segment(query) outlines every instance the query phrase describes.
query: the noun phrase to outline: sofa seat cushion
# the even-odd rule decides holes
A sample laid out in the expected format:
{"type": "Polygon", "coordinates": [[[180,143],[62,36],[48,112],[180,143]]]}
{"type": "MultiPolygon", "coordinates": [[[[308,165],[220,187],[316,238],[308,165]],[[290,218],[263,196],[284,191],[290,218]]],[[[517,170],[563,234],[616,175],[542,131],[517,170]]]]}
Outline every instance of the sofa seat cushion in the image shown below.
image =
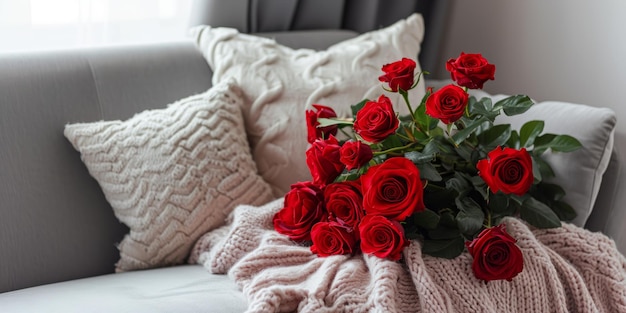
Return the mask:
{"type": "Polygon", "coordinates": [[[243,295],[228,276],[210,274],[200,265],[182,265],[179,266],[121,273],[94,277],[46,285],[0,294],[0,305],[2,313],[45,312],[54,313],[91,312],[95,313],[128,312],[138,313],[147,312],[153,313],[168,312],[186,313],[213,312],[242,312],[246,310],[247,303],[243,295]]]}

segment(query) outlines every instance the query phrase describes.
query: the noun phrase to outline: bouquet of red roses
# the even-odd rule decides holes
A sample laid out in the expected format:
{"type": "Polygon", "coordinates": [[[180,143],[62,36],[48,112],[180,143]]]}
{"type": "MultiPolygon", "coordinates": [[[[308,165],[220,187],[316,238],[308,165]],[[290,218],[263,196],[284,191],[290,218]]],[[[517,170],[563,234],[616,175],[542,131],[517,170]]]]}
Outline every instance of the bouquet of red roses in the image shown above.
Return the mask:
{"type": "Polygon", "coordinates": [[[481,88],[486,81],[494,79],[495,67],[479,54],[462,54],[458,58],[449,60],[445,65],[454,82],[435,91],[430,88],[415,109],[409,101],[408,92],[416,86],[424,73],[415,73],[416,62],[406,58],[383,66],[379,80],[387,85],[384,89],[401,94],[410,114],[398,117],[389,98],[383,95],[374,100],[365,100],[352,107],[353,117],[338,117],[332,108],[316,104],[306,114],[310,147],[306,152],[306,162],[312,175],[312,181],[295,183],[285,197],[284,206],[273,218],[275,229],[295,241],[311,244],[311,251],[319,256],[364,253],[399,261],[406,245],[415,240],[421,242],[423,254],[453,259],[467,249],[474,258],[473,269],[477,278],[485,280],[511,279],[523,270],[522,253],[503,225],[498,225],[503,217],[515,216],[538,228],[560,227],[560,221],[574,219],[575,211],[562,200],[565,193],[561,187],[543,181],[555,174],[541,156],[549,151],[569,152],[579,148],[581,143],[569,135],[543,134],[544,122],[537,120],[527,122],[517,131],[507,124],[496,124],[495,119],[499,114],[514,115],[524,113],[534,104],[528,96],[515,95],[493,103],[489,98],[475,99],[466,90],[481,88]],[[335,137],[341,132],[343,139],[335,137]]]}

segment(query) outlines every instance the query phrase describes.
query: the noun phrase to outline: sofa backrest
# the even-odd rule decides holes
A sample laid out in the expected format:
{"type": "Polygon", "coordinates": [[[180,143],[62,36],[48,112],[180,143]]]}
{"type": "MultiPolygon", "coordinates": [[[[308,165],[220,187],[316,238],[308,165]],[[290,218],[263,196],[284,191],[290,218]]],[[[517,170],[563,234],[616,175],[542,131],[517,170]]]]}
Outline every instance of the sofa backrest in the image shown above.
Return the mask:
{"type": "Polygon", "coordinates": [[[106,49],[0,55],[0,292],[48,283],[113,272],[119,253],[115,246],[127,231],[126,227],[118,222],[95,180],[89,175],[78,154],[63,135],[64,125],[68,123],[118,119],[125,119],[148,108],[160,108],[173,101],[209,89],[211,73],[207,64],[190,41],[178,43],[106,49]]]}
{"type": "MultiPolygon", "coordinates": [[[[134,114],[150,108],[161,108],[174,101],[207,90],[211,85],[211,70],[191,41],[162,44],[19,54],[0,54],[0,292],[113,272],[119,253],[115,246],[129,229],[118,222],[95,180],[89,175],[78,154],[63,136],[63,126],[69,123],[130,118],[134,114]]],[[[195,6],[192,25],[236,26],[247,32],[263,32],[290,46],[323,49],[331,44],[363,32],[383,27],[416,11],[425,14],[427,26],[426,39],[435,44],[425,43],[420,57],[437,60],[438,36],[444,22],[433,23],[439,16],[448,1],[364,0],[311,0],[307,1],[251,0],[198,0],[195,6]],[[308,30],[306,36],[296,30],[308,30]],[[286,15],[285,7],[292,8],[286,15]]]]}
{"type": "MultiPolygon", "coordinates": [[[[437,67],[443,66],[444,58],[441,54],[443,41],[452,0],[227,0],[195,0],[191,13],[190,26],[203,25],[220,26],[236,28],[243,33],[274,33],[329,30],[341,30],[361,33],[387,26],[418,11],[423,16],[426,30],[419,57],[422,68],[433,73],[438,72],[437,67]]],[[[291,40],[281,43],[281,38],[277,38],[278,43],[289,44],[293,47],[319,49],[324,47],[327,43],[317,44],[317,40],[291,40]]]]}

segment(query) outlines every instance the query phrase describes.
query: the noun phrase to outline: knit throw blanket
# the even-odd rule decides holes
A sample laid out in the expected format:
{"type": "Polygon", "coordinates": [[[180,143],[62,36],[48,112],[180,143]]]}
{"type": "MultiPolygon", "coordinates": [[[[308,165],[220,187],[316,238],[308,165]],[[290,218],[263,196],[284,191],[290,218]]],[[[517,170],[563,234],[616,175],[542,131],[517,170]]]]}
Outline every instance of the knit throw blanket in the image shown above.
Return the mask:
{"type": "Polygon", "coordinates": [[[419,242],[413,242],[404,250],[403,261],[395,262],[365,255],[318,257],[310,252],[309,247],[298,245],[273,230],[272,217],[283,206],[283,200],[279,199],[260,207],[239,206],[230,217],[229,224],[206,234],[196,243],[189,262],[203,264],[211,273],[228,274],[248,298],[248,312],[519,312],[626,312],[626,261],[616,248],[614,242],[602,234],[590,232],[568,223],[557,229],[534,230],[519,220],[511,218],[505,220],[507,232],[517,239],[524,256],[524,271],[511,281],[493,281],[486,283],[475,278],[471,268],[472,259],[466,252],[452,260],[431,257],[422,255],[419,242]]]}

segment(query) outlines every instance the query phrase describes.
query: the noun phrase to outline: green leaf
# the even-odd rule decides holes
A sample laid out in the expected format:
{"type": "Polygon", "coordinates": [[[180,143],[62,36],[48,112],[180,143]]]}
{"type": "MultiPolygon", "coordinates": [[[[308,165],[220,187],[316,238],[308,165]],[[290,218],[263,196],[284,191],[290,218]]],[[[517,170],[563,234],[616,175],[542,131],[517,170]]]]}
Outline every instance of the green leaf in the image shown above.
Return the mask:
{"type": "Polygon", "coordinates": [[[415,122],[416,121],[419,128],[424,131],[429,130],[431,130],[435,128],[439,122],[439,120],[430,116],[430,115],[426,114],[426,103],[425,105],[424,103],[417,107],[414,114],[415,118],[415,122]]]}
{"type": "Polygon", "coordinates": [[[484,214],[480,206],[474,200],[469,197],[465,197],[461,198],[457,198],[455,202],[460,211],[459,212],[456,217],[457,224],[459,229],[462,233],[470,236],[474,234],[479,231],[482,227],[484,219],[484,214]]]}
{"type": "Polygon", "coordinates": [[[509,198],[503,193],[498,193],[490,196],[488,206],[489,209],[492,213],[492,217],[509,216],[514,214],[516,207],[509,202],[509,198]]]}
{"type": "Polygon", "coordinates": [[[582,146],[580,142],[575,138],[569,135],[564,135],[544,134],[536,139],[533,151],[538,154],[543,153],[545,150],[550,149],[553,151],[565,152],[569,152],[574,151],[578,149],[582,146]]]}
{"type": "Polygon", "coordinates": [[[465,127],[464,129],[460,130],[452,136],[452,138],[456,145],[460,144],[466,139],[479,127],[484,123],[489,121],[486,117],[482,117],[477,120],[474,121],[465,127]]]}
{"type": "Polygon", "coordinates": [[[445,182],[446,189],[454,190],[455,191],[460,195],[464,195],[468,194],[471,188],[470,184],[469,183],[465,178],[461,176],[459,172],[455,172],[455,176],[449,179],[445,182]]]}
{"type": "Polygon", "coordinates": [[[554,134],[544,134],[540,136],[538,136],[535,140],[533,149],[533,153],[536,155],[540,155],[544,153],[548,148],[549,150],[549,146],[552,141],[557,136],[554,134]]]}
{"type": "Polygon", "coordinates": [[[488,199],[489,195],[489,191],[487,190],[487,186],[484,180],[479,176],[471,176],[470,181],[474,187],[475,190],[478,191],[485,200],[488,199]]]}
{"type": "Polygon", "coordinates": [[[440,227],[445,227],[454,229],[458,234],[458,231],[454,213],[451,209],[444,209],[439,211],[440,219],[440,227]]]}
{"type": "Polygon", "coordinates": [[[337,182],[352,181],[358,179],[360,175],[358,171],[359,170],[351,170],[353,171],[346,172],[339,175],[334,181],[337,182]]]}
{"type": "Polygon", "coordinates": [[[531,147],[534,143],[536,137],[543,131],[545,123],[539,120],[535,120],[527,122],[521,127],[520,132],[520,145],[523,147],[531,147]]]}
{"type": "Polygon", "coordinates": [[[542,183],[537,186],[542,195],[543,195],[547,198],[552,201],[558,201],[562,200],[565,195],[566,194],[564,189],[560,186],[556,184],[548,183],[542,183]]]}
{"type": "Polygon", "coordinates": [[[384,151],[385,150],[391,149],[404,146],[404,145],[401,138],[396,134],[392,134],[383,140],[380,144],[380,149],[384,151]]]}
{"type": "Polygon", "coordinates": [[[499,114],[499,111],[492,111],[493,105],[490,98],[484,97],[479,100],[472,96],[470,96],[468,103],[468,108],[470,117],[473,118],[479,116],[486,116],[492,123],[499,114]]]}
{"type": "MultiPolygon", "coordinates": [[[[533,166],[534,167],[537,166],[542,178],[542,181],[548,178],[556,177],[555,176],[555,174],[552,168],[549,163],[548,163],[540,156],[532,155],[533,161],[533,166]]],[[[535,169],[533,168],[533,173],[535,169]]]]}
{"type": "Polygon", "coordinates": [[[512,130],[511,135],[509,138],[509,139],[506,144],[506,146],[516,149],[519,149],[520,147],[520,138],[518,133],[514,130],[512,130]]]}
{"type": "Polygon", "coordinates": [[[429,162],[434,159],[434,154],[426,154],[416,151],[410,151],[406,153],[405,152],[404,157],[410,160],[414,163],[417,164],[422,163],[429,162]]]}
{"type": "Polygon", "coordinates": [[[319,123],[318,127],[324,127],[333,125],[346,126],[352,126],[353,124],[354,123],[349,121],[336,119],[326,118],[318,118],[317,120],[319,123]]]}
{"type": "Polygon", "coordinates": [[[474,152],[475,147],[474,146],[462,144],[463,145],[460,145],[455,149],[458,155],[466,161],[468,162],[475,163],[473,162],[472,161],[472,156],[474,152]]]}
{"type": "Polygon", "coordinates": [[[521,114],[525,112],[534,104],[528,96],[524,95],[514,95],[516,96],[511,96],[501,100],[495,103],[493,110],[498,110],[501,108],[507,116],[511,116],[521,114]]]}
{"type": "Polygon", "coordinates": [[[539,228],[553,228],[560,227],[561,225],[559,217],[545,204],[539,201],[532,197],[528,197],[522,204],[520,211],[520,217],[527,222],[532,225],[539,228]]]}
{"type": "Polygon", "coordinates": [[[577,212],[568,204],[562,201],[558,201],[553,203],[551,207],[552,209],[559,218],[561,220],[566,221],[570,221],[577,217],[577,212]]]}
{"type": "Polygon", "coordinates": [[[580,142],[575,138],[569,135],[558,135],[550,142],[549,146],[551,150],[556,151],[565,152],[569,152],[574,151],[578,149],[582,146],[580,142]]]}
{"type": "Polygon", "coordinates": [[[541,182],[543,178],[542,177],[541,168],[538,162],[535,160],[538,158],[531,155],[532,169],[533,174],[535,183],[536,182],[541,182]]]}
{"type": "Polygon", "coordinates": [[[355,117],[356,117],[358,111],[359,111],[363,108],[366,103],[366,102],[370,101],[369,99],[365,99],[360,102],[356,104],[351,106],[352,116],[355,117]]]}
{"type": "Polygon", "coordinates": [[[494,148],[502,145],[506,143],[509,139],[511,135],[511,128],[510,124],[498,124],[500,125],[495,125],[483,132],[478,135],[479,143],[487,147],[490,147],[486,150],[492,150],[490,148],[494,148]]]}
{"type": "MultiPolygon", "coordinates": [[[[452,239],[461,236],[461,235],[460,231],[456,228],[447,227],[446,226],[442,226],[443,222],[439,222],[441,223],[434,229],[430,230],[428,230],[428,238],[434,240],[443,240],[452,239]]],[[[454,220],[455,226],[456,227],[456,223],[454,220]]]]}
{"type": "Polygon", "coordinates": [[[458,236],[451,239],[443,240],[425,240],[422,248],[422,252],[426,254],[431,256],[444,258],[449,259],[453,259],[460,255],[464,251],[465,247],[464,241],[463,237],[458,236]]]}
{"type": "Polygon", "coordinates": [[[428,209],[424,210],[424,211],[413,214],[413,219],[416,225],[425,229],[435,229],[439,223],[440,219],[439,215],[433,211],[428,209]]]}
{"type": "Polygon", "coordinates": [[[422,153],[425,154],[429,155],[433,155],[439,152],[439,148],[436,142],[432,140],[426,144],[422,150],[422,153]]]}
{"type": "Polygon", "coordinates": [[[420,178],[423,179],[436,182],[442,180],[442,178],[435,167],[434,167],[432,163],[417,163],[416,165],[418,168],[420,172],[420,178]]]}

